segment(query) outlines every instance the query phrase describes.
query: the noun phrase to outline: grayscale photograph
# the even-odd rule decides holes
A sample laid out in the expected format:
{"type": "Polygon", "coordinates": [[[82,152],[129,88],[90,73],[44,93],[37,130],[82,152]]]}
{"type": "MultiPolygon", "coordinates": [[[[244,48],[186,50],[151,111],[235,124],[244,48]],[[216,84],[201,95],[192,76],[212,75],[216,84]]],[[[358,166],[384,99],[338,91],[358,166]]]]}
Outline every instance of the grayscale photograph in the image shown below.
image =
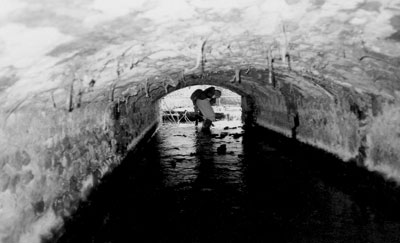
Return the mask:
{"type": "Polygon", "coordinates": [[[0,0],[0,243],[400,243],[400,0],[0,0]]]}

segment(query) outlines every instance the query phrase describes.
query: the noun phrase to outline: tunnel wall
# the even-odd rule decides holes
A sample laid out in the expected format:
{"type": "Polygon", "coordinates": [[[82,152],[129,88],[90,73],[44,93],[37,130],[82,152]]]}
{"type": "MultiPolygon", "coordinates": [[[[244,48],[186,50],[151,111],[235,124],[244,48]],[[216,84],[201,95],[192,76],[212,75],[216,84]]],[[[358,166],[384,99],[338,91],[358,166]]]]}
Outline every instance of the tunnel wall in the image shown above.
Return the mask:
{"type": "Polygon", "coordinates": [[[230,89],[242,96],[243,118],[292,138],[326,150],[345,160],[355,160],[373,170],[383,171],[385,175],[392,174],[399,168],[398,133],[388,130],[398,131],[400,114],[397,107],[390,104],[390,100],[380,95],[359,91],[351,87],[285,70],[275,70],[273,80],[269,79],[269,70],[251,69],[237,77],[236,70],[209,72],[203,75],[189,75],[167,86],[163,83],[150,82],[144,86],[133,86],[119,87],[115,100],[110,102],[107,97],[97,102],[87,102],[69,112],[60,108],[37,106],[21,107],[11,112],[2,128],[1,141],[7,150],[1,151],[0,166],[0,239],[4,242],[39,242],[38,236],[49,233],[49,229],[61,224],[63,217],[68,216],[76,209],[79,201],[85,198],[90,189],[99,182],[104,175],[113,169],[137,143],[155,128],[160,120],[159,99],[171,92],[192,85],[205,84],[219,86],[230,89]]]}
{"type": "Polygon", "coordinates": [[[257,107],[258,111],[256,121],[258,124],[298,140],[323,149],[336,155],[345,161],[358,156],[362,138],[364,136],[360,130],[360,122],[364,117],[359,118],[350,108],[349,100],[344,99],[340,100],[336,97],[332,97],[322,95],[317,97],[303,95],[290,83],[280,80],[279,87],[266,89],[265,88],[264,95],[255,95],[256,103],[261,104],[257,107]]]}
{"type": "Polygon", "coordinates": [[[366,139],[367,129],[372,117],[372,100],[370,94],[358,93],[352,88],[331,84],[327,87],[322,85],[309,87],[300,85],[299,78],[286,77],[277,75],[273,84],[267,85],[258,88],[254,96],[256,105],[256,123],[262,126],[278,132],[292,138],[322,149],[331,153],[346,161],[353,159],[359,160],[364,160],[365,154],[360,154],[366,147],[366,139]]]}
{"type": "Polygon", "coordinates": [[[123,101],[113,102],[100,102],[84,104],[70,112],[61,109],[51,108],[26,109],[22,108],[14,112],[7,120],[2,135],[8,143],[7,150],[1,152],[0,169],[0,242],[8,243],[23,242],[40,242],[40,235],[46,236],[51,228],[62,225],[62,219],[75,211],[79,202],[86,197],[91,188],[99,182],[103,176],[114,168],[126,154],[131,149],[149,132],[153,132],[159,120],[158,103],[150,100],[143,96],[139,95],[123,101]]]}
{"type": "Polygon", "coordinates": [[[259,81],[254,83],[255,79],[244,80],[252,87],[251,95],[255,104],[254,119],[257,124],[331,153],[345,161],[353,161],[371,171],[379,173],[389,179],[400,182],[400,141],[399,137],[400,131],[400,110],[398,104],[390,97],[384,95],[366,91],[361,91],[351,86],[341,84],[326,80],[317,80],[312,77],[293,76],[277,72],[273,83],[259,81]]]}
{"type": "MultiPolygon", "coordinates": [[[[215,85],[230,89],[242,96],[243,120],[250,120],[259,125],[278,132],[284,135],[329,152],[346,161],[355,161],[359,164],[373,171],[381,172],[385,175],[400,181],[400,173],[397,172],[400,167],[400,154],[398,150],[399,119],[400,115],[398,106],[390,97],[371,91],[360,90],[352,86],[306,74],[292,71],[286,69],[282,70],[276,69],[272,80],[269,79],[269,70],[252,69],[241,73],[240,81],[233,81],[235,71],[220,71],[207,73],[206,77],[193,75],[188,77],[170,91],[192,85],[201,84],[215,85]]],[[[157,97],[165,95],[161,90],[157,97]]]]}

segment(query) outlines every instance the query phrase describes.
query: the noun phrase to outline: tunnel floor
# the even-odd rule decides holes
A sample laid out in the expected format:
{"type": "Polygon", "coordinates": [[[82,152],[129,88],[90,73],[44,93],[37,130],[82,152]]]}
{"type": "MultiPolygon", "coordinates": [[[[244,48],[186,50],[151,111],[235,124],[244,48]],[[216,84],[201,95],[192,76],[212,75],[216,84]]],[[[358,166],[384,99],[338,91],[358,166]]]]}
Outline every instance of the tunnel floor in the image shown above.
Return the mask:
{"type": "Polygon", "coordinates": [[[379,176],[360,168],[354,163],[345,163],[329,155],[262,128],[251,128],[244,131],[239,124],[217,122],[210,135],[202,133],[191,124],[162,126],[147,145],[129,155],[123,163],[104,179],[102,183],[92,192],[88,200],[82,204],[73,217],[65,223],[64,233],[51,242],[109,242],[270,242],[400,242],[400,191],[395,184],[384,180],[379,176]]]}

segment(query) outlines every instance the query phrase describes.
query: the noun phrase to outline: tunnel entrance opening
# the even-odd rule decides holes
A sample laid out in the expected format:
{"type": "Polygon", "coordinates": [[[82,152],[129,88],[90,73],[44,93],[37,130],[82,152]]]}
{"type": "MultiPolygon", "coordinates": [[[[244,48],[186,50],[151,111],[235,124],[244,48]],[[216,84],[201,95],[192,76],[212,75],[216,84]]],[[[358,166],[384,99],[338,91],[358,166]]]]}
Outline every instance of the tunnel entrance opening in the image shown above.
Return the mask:
{"type": "MultiPolygon", "coordinates": [[[[199,89],[203,90],[215,86],[207,85],[196,85],[188,87],[173,92],[164,97],[160,101],[160,109],[163,123],[195,123],[196,119],[196,114],[194,110],[194,106],[190,97],[193,92],[199,89]]],[[[214,87],[221,92],[221,97],[216,99],[213,108],[217,121],[240,121],[242,118],[241,96],[227,89],[220,87],[214,87]]]]}

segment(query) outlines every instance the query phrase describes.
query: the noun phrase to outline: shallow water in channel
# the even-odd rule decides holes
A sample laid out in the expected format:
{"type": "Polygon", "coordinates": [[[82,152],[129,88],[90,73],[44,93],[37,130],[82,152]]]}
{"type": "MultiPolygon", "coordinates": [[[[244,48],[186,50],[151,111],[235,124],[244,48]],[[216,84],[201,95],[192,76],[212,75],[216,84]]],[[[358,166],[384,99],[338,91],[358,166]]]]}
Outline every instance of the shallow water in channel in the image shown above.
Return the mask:
{"type": "Polygon", "coordinates": [[[261,128],[242,129],[241,124],[236,122],[217,122],[210,134],[205,134],[192,124],[174,125],[163,125],[146,146],[131,154],[92,192],[87,202],[83,202],[73,218],[66,223],[65,233],[53,242],[245,242],[386,242],[400,242],[400,190],[392,183],[386,182],[379,176],[358,167],[353,163],[345,163],[317,150],[261,128]]]}

